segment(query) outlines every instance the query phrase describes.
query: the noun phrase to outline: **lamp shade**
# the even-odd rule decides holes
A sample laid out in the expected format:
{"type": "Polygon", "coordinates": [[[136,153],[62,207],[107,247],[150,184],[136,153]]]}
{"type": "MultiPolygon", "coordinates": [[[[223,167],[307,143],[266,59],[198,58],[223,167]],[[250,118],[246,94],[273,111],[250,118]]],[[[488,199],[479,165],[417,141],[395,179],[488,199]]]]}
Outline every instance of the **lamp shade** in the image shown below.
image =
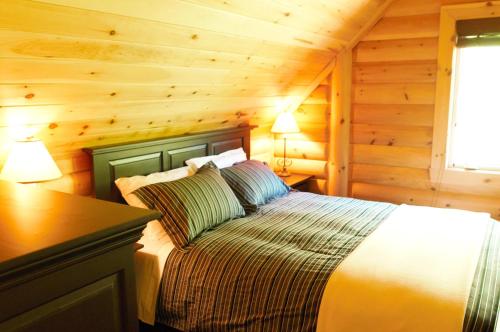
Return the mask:
{"type": "Polygon", "coordinates": [[[26,140],[24,141],[16,141],[13,145],[1,172],[0,177],[3,179],[16,182],[26,183],[46,181],[58,178],[62,176],[61,172],[46,148],[43,142],[39,140],[26,140]]]}
{"type": "Polygon", "coordinates": [[[275,121],[271,130],[272,133],[282,134],[291,133],[296,133],[300,132],[300,130],[292,113],[290,112],[283,112],[278,115],[278,116],[275,121]]]}

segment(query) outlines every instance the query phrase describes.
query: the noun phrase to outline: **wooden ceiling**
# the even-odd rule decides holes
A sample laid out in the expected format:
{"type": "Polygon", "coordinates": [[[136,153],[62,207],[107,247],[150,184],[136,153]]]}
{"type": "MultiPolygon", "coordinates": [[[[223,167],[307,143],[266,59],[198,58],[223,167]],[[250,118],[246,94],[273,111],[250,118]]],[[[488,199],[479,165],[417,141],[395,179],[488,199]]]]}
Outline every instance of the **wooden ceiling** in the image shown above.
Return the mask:
{"type": "MultiPolygon", "coordinates": [[[[27,131],[44,140],[58,160],[74,155],[82,147],[124,141],[255,123],[270,123],[277,112],[298,98],[334,58],[335,54],[352,40],[385,0],[68,0],[2,0],[0,23],[0,139],[4,142],[27,131]]],[[[74,171],[74,162],[69,162],[67,173],[74,171]]]]}

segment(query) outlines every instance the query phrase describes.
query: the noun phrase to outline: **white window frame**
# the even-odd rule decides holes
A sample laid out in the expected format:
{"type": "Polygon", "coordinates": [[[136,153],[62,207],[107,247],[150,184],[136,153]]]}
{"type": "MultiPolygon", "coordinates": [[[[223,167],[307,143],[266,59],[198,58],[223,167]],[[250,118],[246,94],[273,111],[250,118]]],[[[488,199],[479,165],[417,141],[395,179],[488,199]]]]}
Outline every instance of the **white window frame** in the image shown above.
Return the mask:
{"type": "Polygon", "coordinates": [[[432,154],[430,172],[430,179],[433,184],[442,189],[451,189],[459,187],[463,190],[469,188],[473,191],[477,191],[479,185],[482,192],[500,196],[500,172],[479,170],[471,170],[449,167],[447,151],[450,135],[449,131],[453,108],[454,76],[453,66],[456,59],[456,20],[473,19],[492,17],[500,17],[500,1],[493,1],[460,5],[446,6],[441,7],[439,40],[438,47],[438,69],[436,87],[436,95],[434,115],[434,121],[432,154]]]}

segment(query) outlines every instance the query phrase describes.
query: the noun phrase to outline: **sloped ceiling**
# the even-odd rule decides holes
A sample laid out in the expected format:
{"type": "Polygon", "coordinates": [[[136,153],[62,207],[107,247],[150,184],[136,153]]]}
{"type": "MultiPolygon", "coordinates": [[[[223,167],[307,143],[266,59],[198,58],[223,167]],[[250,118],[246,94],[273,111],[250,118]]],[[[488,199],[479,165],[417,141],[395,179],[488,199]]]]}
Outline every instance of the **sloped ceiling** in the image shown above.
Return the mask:
{"type": "Polygon", "coordinates": [[[71,158],[84,146],[175,134],[255,123],[269,123],[278,111],[304,91],[341,48],[347,44],[384,1],[379,0],[74,0],[3,0],[0,22],[0,139],[4,142],[16,135],[33,134],[44,140],[57,159],[70,161],[63,163],[66,172],[74,172],[77,167],[71,158]]]}

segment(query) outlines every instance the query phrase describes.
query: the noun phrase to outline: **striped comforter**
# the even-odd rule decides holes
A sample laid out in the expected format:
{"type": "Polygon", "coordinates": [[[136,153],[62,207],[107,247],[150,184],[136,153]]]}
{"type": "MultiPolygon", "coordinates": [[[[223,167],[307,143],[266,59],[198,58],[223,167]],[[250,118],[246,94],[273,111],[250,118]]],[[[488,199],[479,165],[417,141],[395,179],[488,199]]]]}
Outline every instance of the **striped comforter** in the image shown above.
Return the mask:
{"type": "Polygon", "coordinates": [[[499,313],[500,305],[500,223],[492,221],[483,244],[481,255],[479,259],[467,306],[463,328],[463,332],[487,332],[494,331],[496,325],[496,331],[500,331],[500,317],[499,313]]]}
{"type": "MultiPolygon", "coordinates": [[[[288,331],[315,331],[323,291],[332,272],[397,206],[390,204],[294,192],[264,206],[258,213],[225,223],[205,233],[193,242],[185,253],[175,250],[169,255],[166,263],[157,309],[157,322],[185,331],[203,330],[288,331]]],[[[488,238],[485,242],[482,259],[477,271],[464,325],[464,331],[488,331],[498,308],[498,267],[498,238],[488,238]]],[[[491,236],[498,236],[498,226],[491,236]]]]}

